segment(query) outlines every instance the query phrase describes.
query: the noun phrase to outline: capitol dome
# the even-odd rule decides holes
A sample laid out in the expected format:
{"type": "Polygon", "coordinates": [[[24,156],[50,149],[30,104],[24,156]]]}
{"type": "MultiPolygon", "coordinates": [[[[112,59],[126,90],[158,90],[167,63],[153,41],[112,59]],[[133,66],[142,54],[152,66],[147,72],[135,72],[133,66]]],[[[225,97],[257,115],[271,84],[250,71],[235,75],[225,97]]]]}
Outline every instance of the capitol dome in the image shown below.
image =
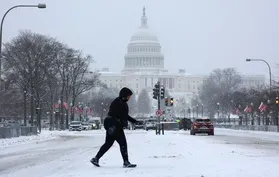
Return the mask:
{"type": "Polygon", "coordinates": [[[158,40],[156,35],[148,28],[139,28],[137,32],[135,32],[133,36],[131,38],[130,43],[137,43],[144,42],[142,43],[150,42],[154,42],[158,43],[158,40]]]}
{"type": "Polygon", "coordinates": [[[125,67],[123,71],[124,72],[149,71],[156,70],[158,73],[158,69],[163,69],[164,67],[164,56],[161,52],[161,47],[159,43],[158,39],[156,35],[153,31],[149,29],[147,22],[147,18],[145,10],[145,6],[143,9],[143,14],[141,18],[141,24],[137,31],[133,34],[127,48],[127,53],[125,56],[125,67]]]}

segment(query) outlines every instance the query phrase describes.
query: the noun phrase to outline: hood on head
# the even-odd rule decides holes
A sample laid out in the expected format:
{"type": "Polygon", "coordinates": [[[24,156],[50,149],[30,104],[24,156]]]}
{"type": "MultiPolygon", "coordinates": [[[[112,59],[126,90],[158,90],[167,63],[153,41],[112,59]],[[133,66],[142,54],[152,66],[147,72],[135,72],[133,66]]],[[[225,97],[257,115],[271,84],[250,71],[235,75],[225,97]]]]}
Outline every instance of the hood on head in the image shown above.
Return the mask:
{"type": "Polygon", "coordinates": [[[124,100],[127,100],[127,97],[133,95],[133,93],[129,88],[125,87],[121,89],[119,93],[119,97],[124,100]]]}

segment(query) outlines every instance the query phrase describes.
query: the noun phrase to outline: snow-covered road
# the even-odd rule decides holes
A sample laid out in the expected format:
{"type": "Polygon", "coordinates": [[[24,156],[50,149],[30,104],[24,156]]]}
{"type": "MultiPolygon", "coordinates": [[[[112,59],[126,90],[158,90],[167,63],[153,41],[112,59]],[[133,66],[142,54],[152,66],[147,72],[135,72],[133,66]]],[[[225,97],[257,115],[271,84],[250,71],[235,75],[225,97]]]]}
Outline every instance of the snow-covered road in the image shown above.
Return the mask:
{"type": "Polygon", "coordinates": [[[88,177],[104,177],[135,177],[139,176],[146,177],[202,177],[240,177],[279,177],[279,134],[274,133],[241,131],[222,129],[216,129],[215,136],[206,136],[200,135],[194,136],[190,136],[188,131],[166,132],[164,136],[156,136],[154,131],[145,132],[140,130],[136,131],[127,131],[126,133],[129,146],[130,162],[138,164],[138,167],[133,169],[126,169],[122,168],[122,161],[117,142],[112,148],[100,161],[101,168],[94,167],[89,161],[96,152],[104,140],[104,131],[94,131],[70,133],[63,133],[57,138],[47,140],[9,146],[0,149],[0,176],[7,177],[88,177]]]}

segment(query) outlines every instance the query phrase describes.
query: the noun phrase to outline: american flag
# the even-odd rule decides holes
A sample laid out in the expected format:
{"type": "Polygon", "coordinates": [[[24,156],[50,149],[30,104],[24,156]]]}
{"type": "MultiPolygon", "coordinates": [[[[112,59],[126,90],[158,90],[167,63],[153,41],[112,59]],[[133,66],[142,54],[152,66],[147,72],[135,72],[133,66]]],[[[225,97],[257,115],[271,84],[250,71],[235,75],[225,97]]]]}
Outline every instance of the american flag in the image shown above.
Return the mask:
{"type": "Polygon", "coordinates": [[[263,103],[262,101],[258,109],[260,110],[260,112],[266,111],[268,107],[266,106],[268,105],[263,104],[263,103]]]}
{"type": "Polygon", "coordinates": [[[252,108],[247,105],[244,110],[244,112],[249,113],[253,112],[252,111],[252,108]]]}

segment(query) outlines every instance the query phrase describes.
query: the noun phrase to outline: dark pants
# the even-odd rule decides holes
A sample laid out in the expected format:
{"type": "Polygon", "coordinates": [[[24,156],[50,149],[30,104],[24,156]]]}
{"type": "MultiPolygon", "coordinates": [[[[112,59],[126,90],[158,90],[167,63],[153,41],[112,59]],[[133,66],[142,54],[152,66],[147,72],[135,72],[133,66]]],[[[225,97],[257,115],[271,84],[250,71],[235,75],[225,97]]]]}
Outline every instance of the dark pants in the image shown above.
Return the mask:
{"type": "Polygon", "coordinates": [[[117,141],[120,147],[120,151],[123,159],[124,161],[128,161],[128,156],[127,143],[125,135],[123,129],[117,129],[114,135],[109,135],[107,131],[106,134],[106,138],[105,142],[100,149],[96,156],[96,158],[100,159],[110,148],[113,145],[114,141],[117,141]]]}

